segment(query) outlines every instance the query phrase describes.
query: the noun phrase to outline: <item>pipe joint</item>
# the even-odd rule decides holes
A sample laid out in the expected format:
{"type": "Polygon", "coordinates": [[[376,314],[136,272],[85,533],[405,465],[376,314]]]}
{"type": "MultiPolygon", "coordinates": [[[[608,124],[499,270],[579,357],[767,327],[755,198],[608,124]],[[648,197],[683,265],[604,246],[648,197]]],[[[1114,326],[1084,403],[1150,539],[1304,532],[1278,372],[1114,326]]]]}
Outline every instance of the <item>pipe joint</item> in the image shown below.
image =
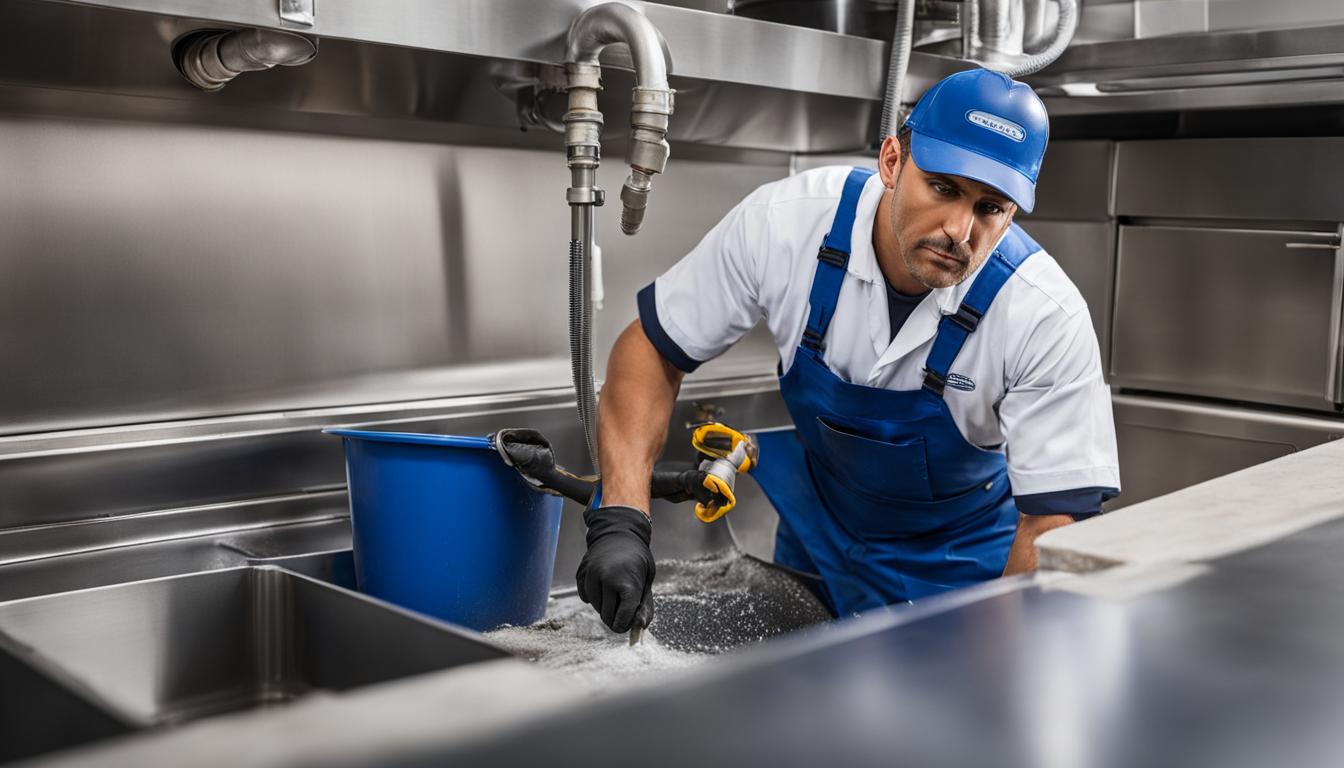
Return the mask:
{"type": "Polygon", "coordinates": [[[580,109],[572,109],[563,116],[562,120],[565,127],[565,135],[567,151],[571,158],[575,156],[572,150],[577,147],[592,147],[595,154],[600,155],[600,136],[604,121],[600,112],[580,109]]]}
{"type": "Polygon", "coordinates": [[[631,173],[624,184],[620,195],[622,203],[621,228],[624,234],[633,235],[641,229],[647,204],[649,192],[651,188],[651,173],[637,168],[632,168],[631,173]]]}
{"type": "Polygon", "coordinates": [[[267,70],[277,66],[297,66],[308,63],[316,57],[318,50],[318,41],[295,33],[275,30],[253,28],[237,30],[201,30],[190,33],[177,41],[173,48],[173,59],[180,73],[192,84],[204,91],[216,92],[243,72],[267,70]]]}

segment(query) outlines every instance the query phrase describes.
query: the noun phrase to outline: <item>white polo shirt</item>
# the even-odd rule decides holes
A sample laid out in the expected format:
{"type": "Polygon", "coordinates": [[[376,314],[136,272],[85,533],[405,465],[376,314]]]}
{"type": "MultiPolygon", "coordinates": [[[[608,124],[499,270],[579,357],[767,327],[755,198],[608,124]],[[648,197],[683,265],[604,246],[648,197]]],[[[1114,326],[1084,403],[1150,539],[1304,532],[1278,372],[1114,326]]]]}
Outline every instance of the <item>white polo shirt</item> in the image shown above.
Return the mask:
{"type": "MultiPolygon", "coordinates": [[[[1028,257],[1002,289],[950,368],[961,388],[949,385],[943,394],[957,427],[971,444],[1005,453],[1011,484],[1021,512],[1090,514],[1121,487],[1109,388],[1103,380],[1098,344],[1083,297],[1050,255],[1043,250],[1028,257]]],[[[818,249],[831,224],[850,167],[834,166],[811,170],[758,188],[726,215],[689,254],[641,292],[638,305],[646,335],[669,361],[686,372],[724,352],[764,317],[777,346],[784,371],[792,362],[805,326],[818,249]]],[[[979,271],[954,287],[930,291],[891,340],[886,285],[872,246],[873,222],[884,187],[878,174],[868,180],[860,197],[851,240],[852,250],[823,353],[830,371],[851,383],[891,390],[919,390],[941,314],[953,314],[979,271]]]]}

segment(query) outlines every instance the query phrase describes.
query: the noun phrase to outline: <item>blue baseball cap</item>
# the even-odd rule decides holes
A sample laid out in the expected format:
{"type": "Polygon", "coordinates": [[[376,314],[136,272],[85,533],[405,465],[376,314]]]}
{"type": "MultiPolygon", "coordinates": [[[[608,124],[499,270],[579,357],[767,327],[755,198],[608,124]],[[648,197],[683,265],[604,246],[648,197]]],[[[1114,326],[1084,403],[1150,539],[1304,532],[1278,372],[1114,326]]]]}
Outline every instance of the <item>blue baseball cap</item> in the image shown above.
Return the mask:
{"type": "Polygon", "coordinates": [[[1028,214],[1034,208],[1035,188],[1049,133],[1048,115],[1043,104],[1030,87],[993,70],[976,69],[956,73],[938,82],[922,96],[904,124],[912,130],[910,151],[917,166],[925,172],[962,176],[995,187],[1028,214]]]}

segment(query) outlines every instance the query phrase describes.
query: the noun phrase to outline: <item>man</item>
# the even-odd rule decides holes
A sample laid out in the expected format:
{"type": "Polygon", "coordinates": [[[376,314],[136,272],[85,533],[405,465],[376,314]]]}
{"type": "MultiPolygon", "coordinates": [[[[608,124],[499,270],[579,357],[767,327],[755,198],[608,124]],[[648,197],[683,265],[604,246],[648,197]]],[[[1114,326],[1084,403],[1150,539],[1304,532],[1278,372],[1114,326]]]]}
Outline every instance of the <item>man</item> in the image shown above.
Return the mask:
{"type": "Polygon", "coordinates": [[[1017,209],[1030,212],[1049,129],[1045,108],[1029,87],[994,71],[974,70],[947,77],[924,94],[898,136],[884,139],[877,173],[849,168],[821,168],[763,186],[735,207],[690,254],[639,295],[640,320],[625,330],[612,351],[599,411],[599,447],[604,476],[603,507],[587,511],[588,549],[578,571],[579,593],[617,633],[652,619],[649,481],[682,376],[730,347],[763,316],[780,349],[781,390],[796,429],[760,434],[761,466],[752,473],[780,515],[775,557],[780,564],[822,577],[823,595],[841,616],[1035,568],[1033,541],[1040,533],[1101,511],[1101,503],[1120,491],[1109,391],[1103,381],[1097,342],[1083,299],[1052,258],[1012,222],[1017,209]]]}

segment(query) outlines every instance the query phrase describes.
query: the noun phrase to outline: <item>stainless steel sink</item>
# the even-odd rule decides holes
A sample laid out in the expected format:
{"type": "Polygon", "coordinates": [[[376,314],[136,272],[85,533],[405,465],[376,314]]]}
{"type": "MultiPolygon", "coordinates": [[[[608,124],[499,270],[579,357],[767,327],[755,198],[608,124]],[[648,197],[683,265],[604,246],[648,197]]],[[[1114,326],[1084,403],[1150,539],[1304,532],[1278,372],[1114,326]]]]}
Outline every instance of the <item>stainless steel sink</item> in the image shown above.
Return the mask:
{"type": "MultiPolygon", "coordinates": [[[[509,655],[461,630],[284,569],[269,566],[230,569],[109,586],[0,603],[0,641],[32,668],[45,671],[34,679],[64,681],[66,692],[78,691],[75,704],[89,707],[116,727],[126,724],[141,727],[181,722],[217,713],[284,702],[315,689],[337,691],[509,655]]],[[[0,699],[9,702],[12,691],[1,690],[0,699]]]]}
{"type": "Polygon", "coordinates": [[[130,732],[134,726],[83,697],[45,672],[21,661],[19,653],[9,653],[0,639],[0,763],[130,732]]]}

